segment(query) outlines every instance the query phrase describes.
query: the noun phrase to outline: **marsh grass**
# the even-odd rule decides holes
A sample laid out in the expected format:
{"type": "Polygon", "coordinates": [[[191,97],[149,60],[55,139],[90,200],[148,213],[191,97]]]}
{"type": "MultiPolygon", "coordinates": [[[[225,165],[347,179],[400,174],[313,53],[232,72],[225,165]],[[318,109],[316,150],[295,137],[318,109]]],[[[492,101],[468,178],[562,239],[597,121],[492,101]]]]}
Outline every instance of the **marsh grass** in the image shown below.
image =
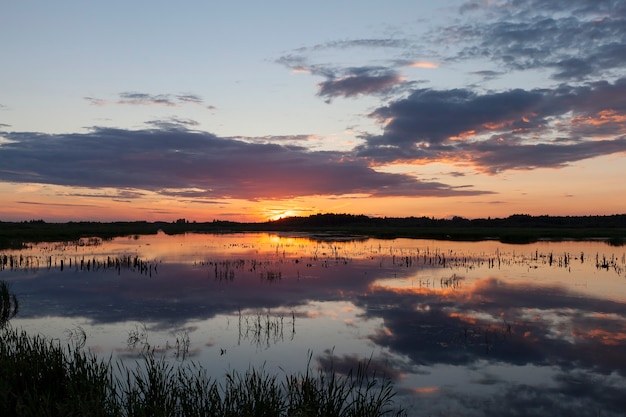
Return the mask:
{"type": "Polygon", "coordinates": [[[9,284],[4,281],[0,281],[0,329],[4,328],[13,317],[18,313],[19,309],[19,305],[18,300],[15,294],[10,292],[9,284]]]}
{"type": "Polygon", "coordinates": [[[312,369],[310,354],[306,372],[284,376],[271,374],[263,367],[242,372],[230,371],[221,382],[208,376],[206,369],[196,363],[174,364],[150,351],[145,352],[134,368],[110,360],[103,360],[74,344],[62,345],[59,340],[50,340],[38,335],[32,336],[7,326],[0,331],[0,415],[23,416],[71,416],[75,415],[140,417],[145,416],[328,416],[372,416],[405,415],[403,410],[394,408],[395,393],[390,379],[370,371],[366,360],[354,371],[342,376],[333,369],[312,369]]]}

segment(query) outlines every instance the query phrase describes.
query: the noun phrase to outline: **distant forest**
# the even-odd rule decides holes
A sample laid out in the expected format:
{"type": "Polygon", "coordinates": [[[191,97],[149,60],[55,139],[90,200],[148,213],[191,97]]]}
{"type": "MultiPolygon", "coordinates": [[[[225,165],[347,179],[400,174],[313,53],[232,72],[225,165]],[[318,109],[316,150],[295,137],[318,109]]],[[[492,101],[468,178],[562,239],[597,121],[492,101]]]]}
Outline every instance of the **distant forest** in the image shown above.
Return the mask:
{"type": "Polygon", "coordinates": [[[189,232],[208,233],[251,232],[298,232],[309,233],[318,238],[331,238],[335,236],[354,236],[388,238],[402,237],[456,240],[478,240],[491,239],[514,243],[528,243],[543,239],[604,239],[614,245],[623,245],[626,240],[626,214],[602,216],[536,216],[517,214],[504,218],[490,218],[470,219],[459,217],[448,219],[439,219],[428,217],[371,217],[363,215],[341,214],[318,214],[305,217],[289,217],[267,222],[245,223],[215,220],[211,222],[195,222],[182,218],[172,222],[85,222],[47,223],[42,220],[35,220],[20,222],[0,222],[0,248],[18,248],[30,242],[72,241],[87,237],[96,237],[107,239],[119,236],[154,234],[161,230],[169,235],[189,232]]]}

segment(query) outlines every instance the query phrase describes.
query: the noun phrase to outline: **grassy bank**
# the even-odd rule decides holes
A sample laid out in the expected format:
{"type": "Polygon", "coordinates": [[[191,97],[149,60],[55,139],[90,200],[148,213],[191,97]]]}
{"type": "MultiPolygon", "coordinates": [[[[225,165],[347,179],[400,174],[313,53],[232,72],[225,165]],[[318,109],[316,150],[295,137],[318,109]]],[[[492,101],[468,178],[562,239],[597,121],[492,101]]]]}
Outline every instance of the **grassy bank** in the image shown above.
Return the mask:
{"type": "Polygon", "coordinates": [[[9,322],[17,312],[17,299],[10,292],[7,284],[0,281],[0,310],[3,319],[0,323],[0,416],[99,416],[124,417],[157,416],[218,416],[222,417],[237,416],[325,416],[368,417],[405,415],[404,411],[394,406],[395,393],[390,379],[369,370],[367,362],[363,362],[347,375],[340,375],[333,369],[311,369],[311,356],[305,373],[281,376],[269,374],[265,369],[251,369],[244,373],[230,372],[219,382],[209,376],[206,369],[197,363],[174,364],[148,351],[134,368],[127,368],[120,362],[104,360],[74,344],[62,345],[59,340],[52,340],[13,329],[9,322]]]}
{"type": "Polygon", "coordinates": [[[305,373],[281,377],[270,374],[263,369],[252,369],[244,373],[233,372],[226,375],[222,384],[208,376],[206,370],[197,364],[173,365],[149,353],[132,369],[125,368],[119,363],[101,360],[92,354],[70,346],[63,347],[57,342],[5,328],[0,337],[0,415],[21,416],[219,416],[223,417],[234,416],[378,416],[405,415],[402,410],[394,408],[394,392],[390,379],[368,372],[366,361],[352,374],[340,375],[332,370],[309,370],[305,373]]]}

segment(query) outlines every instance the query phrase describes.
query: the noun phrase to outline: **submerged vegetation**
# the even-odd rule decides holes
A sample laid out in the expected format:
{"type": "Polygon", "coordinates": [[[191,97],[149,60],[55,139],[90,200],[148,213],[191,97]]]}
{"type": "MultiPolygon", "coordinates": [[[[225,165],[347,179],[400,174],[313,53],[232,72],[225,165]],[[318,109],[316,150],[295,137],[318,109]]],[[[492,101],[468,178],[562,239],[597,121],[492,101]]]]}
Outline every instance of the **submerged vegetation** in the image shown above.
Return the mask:
{"type": "Polygon", "coordinates": [[[85,222],[47,223],[42,220],[19,222],[0,222],[0,248],[20,248],[30,242],[76,241],[82,238],[95,236],[106,239],[122,236],[153,234],[162,231],[168,234],[191,232],[215,233],[265,231],[293,231],[317,233],[330,233],[340,235],[360,235],[385,238],[402,237],[455,240],[471,240],[496,239],[505,242],[525,243],[543,239],[607,239],[612,245],[623,245],[626,240],[626,214],[603,216],[534,216],[519,214],[505,218],[471,219],[456,217],[449,219],[438,219],[426,217],[383,218],[346,214],[318,214],[306,217],[290,217],[272,221],[253,223],[242,223],[227,221],[198,222],[181,219],[174,222],[85,222]]]}

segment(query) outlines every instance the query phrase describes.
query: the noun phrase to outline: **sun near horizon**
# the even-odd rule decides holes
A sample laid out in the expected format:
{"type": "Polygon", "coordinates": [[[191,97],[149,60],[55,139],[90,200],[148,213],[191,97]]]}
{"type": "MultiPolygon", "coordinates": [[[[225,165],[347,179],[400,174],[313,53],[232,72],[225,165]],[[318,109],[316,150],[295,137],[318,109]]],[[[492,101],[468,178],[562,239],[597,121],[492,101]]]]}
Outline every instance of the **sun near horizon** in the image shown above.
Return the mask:
{"type": "Polygon", "coordinates": [[[42,1],[36,8],[25,2],[10,2],[3,6],[3,60],[11,65],[0,65],[0,221],[121,221],[128,220],[173,221],[182,217],[201,222],[220,220],[247,222],[323,213],[363,214],[371,217],[500,218],[516,214],[567,216],[624,214],[626,210],[626,60],[615,52],[615,45],[626,45],[626,10],[620,2],[561,3],[464,1],[369,3],[359,8],[343,3],[334,5],[332,14],[316,3],[269,5],[254,2],[224,3],[217,9],[208,2],[192,0],[187,4],[138,2],[124,9],[95,3],[59,8],[42,1]]]}

